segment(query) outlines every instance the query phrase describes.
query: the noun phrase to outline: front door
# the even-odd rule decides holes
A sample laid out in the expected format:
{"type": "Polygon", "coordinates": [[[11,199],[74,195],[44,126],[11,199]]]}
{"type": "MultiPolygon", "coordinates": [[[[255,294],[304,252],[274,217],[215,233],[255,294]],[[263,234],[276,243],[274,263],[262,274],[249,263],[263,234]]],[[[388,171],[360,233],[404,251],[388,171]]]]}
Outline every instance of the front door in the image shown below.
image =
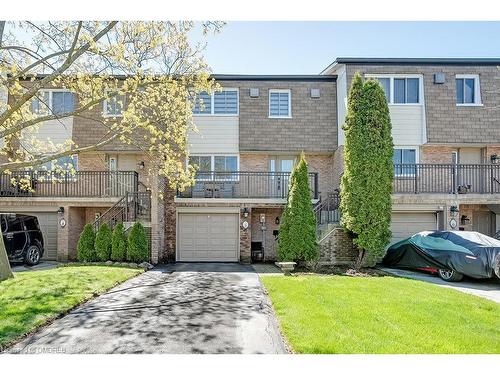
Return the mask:
{"type": "Polygon", "coordinates": [[[288,193],[289,181],[290,175],[293,169],[295,162],[295,157],[277,157],[270,160],[270,164],[269,169],[271,173],[272,171],[270,182],[272,192],[272,196],[280,198],[286,198],[288,193]]]}
{"type": "Polygon", "coordinates": [[[472,218],[473,222],[473,230],[486,235],[491,236],[494,234],[492,229],[493,227],[493,222],[492,213],[489,211],[475,211],[472,218]]]}

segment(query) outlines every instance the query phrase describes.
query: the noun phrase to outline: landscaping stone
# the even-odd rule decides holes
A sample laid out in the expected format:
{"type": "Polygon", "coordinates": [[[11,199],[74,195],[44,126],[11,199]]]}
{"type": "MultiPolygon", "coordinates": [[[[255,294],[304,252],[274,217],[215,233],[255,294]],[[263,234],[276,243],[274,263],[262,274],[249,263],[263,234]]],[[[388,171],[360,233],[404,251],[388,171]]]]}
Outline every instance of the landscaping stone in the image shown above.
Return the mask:
{"type": "Polygon", "coordinates": [[[106,261],[105,264],[109,266],[114,264],[113,263],[113,262],[109,260],[110,261],[106,261]]]}
{"type": "Polygon", "coordinates": [[[128,263],[128,266],[132,268],[138,268],[139,266],[138,267],[137,263],[130,262],[132,263],[128,263]]]}
{"type": "Polygon", "coordinates": [[[290,275],[291,273],[294,269],[297,264],[296,262],[275,262],[276,265],[283,271],[285,275],[290,275]]]}
{"type": "Polygon", "coordinates": [[[140,267],[147,271],[148,270],[152,269],[154,266],[151,264],[147,262],[143,262],[139,264],[139,268],[140,267]]]}

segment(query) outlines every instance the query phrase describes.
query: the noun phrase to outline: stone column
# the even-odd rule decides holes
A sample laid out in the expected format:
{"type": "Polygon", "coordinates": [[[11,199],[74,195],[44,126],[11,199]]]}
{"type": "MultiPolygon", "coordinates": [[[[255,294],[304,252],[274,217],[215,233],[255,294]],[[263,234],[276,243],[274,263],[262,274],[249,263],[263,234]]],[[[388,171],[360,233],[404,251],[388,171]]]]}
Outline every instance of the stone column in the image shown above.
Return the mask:
{"type": "Polygon", "coordinates": [[[248,215],[245,219],[242,208],[240,211],[240,262],[246,264],[250,264],[251,262],[251,208],[248,208],[248,215]],[[243,226],[243,222],[248,222],[248,228],[245,229],[243,226]]]}

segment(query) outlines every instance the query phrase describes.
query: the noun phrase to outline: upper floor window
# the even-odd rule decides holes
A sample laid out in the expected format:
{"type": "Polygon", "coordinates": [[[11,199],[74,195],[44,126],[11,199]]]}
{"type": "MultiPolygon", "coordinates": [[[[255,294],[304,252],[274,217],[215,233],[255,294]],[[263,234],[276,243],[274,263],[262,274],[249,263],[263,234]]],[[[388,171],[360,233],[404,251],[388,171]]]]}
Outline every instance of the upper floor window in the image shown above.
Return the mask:
{"type": "Polygon", "coordinates": [[[269,90],[269,117],[280,117],[287,118],[291,117],[291,90],[269,90]]]}
{"type": "Polygon", "coordinates": [[[367,75],[367,77],[371,77],[379,81],[384,91],[388,104],[421,104],[420,91],[420,77],[408,76],[391,76],[387,75],[377,76],[373,76],[367,75]]]}
{"type": "Polygon", "coordinates": [[[456,75],[456,105],[477,105],[481,104],[480,96],[479,81],[479,75],[456,75]]]}
{"type": "Polygon", "coordinates": [[[394,171],[395,176],[413,176],[415,173],[415,167],[409,165],[416,164],[416,149],[405,148],[403,149],[394,149],[393,157],[394,171]]]}
{"type": "Polygon", "coordinates": [[[71,156],[66,156],[55,159],[45,163],[36,168],[37,170],[46,171],[54,171],[73,170],[77,170],[78,155],[73,155],[71,156]]]}
{"type": "Polygon", "coordinates": [[[45,90],[39,92],[33,99],[31,103],[31,109],[34,114],[41,115],[45,115],[52,114],[59,115],[73,112],[75,106],[74,93],[63,90],[45,90]]]}
{"type": "Polygon", "coordinates": [[[193,114],[198,115],[238,115],[238,89],[232,89],[226,88],[221,91],[215,92],[211,94],[204,92],[198,94],[198,99],[193,108],[193,114]]]}
{"type": "Polygon", "coordinates": [[[103,115],[106,117],[119,117],[123,116],[123,111],[125,100],[125,99],[124,95],[116,95],[104,100],[103,105],[103,115]]]}

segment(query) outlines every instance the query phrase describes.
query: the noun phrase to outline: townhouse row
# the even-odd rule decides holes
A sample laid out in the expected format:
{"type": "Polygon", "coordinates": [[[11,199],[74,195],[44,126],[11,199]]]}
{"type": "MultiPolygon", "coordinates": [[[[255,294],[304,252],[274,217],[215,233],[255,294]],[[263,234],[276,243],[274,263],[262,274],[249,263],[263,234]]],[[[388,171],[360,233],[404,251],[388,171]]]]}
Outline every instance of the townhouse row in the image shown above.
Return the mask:
{"type": "MultiPolygon", "coordinates": [[[[46,240],[46,258],[67,261],[75,258],[78,236],[85,223],[124,221],[127,225],[136,220],[144,222],[151,236],[151,258],[154,263],[165,261],[233,261],[250,262],[258,259],[275,260],[281,215],[285,203],[290,173],[299,154],[304,151],[309,164],[312,199],[320,226],[318,232],[321,240],[338,221],[338,191],[343,162],[344,135],[342,129],[347,109],[348,89],[355,73],[360,72],[365,77],[379,80],[386,94],[392,121],[394,145],[394,172],[392,228],[393,242],[422,230],[448,229],[475,230],[492,236],[500,226],[500,164],[499,59],[384,59],[338,58],[319,75],[296,76],[280,75],[213,75],[222,87],[222,91],[203,95],[204,107],[194,107],[194,120],[198,131],[188,135],[189,162],[199,167],[195,184],[184,192],[169,191],[159,177],[148,173],[150,163],[145,155],[132,145],[113,143],[92,152],[60,160],[60,164],[73,163],[77,171],[73,179],[56,184],[37,183],[29,194],[14,190],[6,177],[1,179],[0,211],[30,213],[39,217],[46,240]]],[[[62,142],[69,137],[82,147],[100,139],[103,130],[99,122],[105,116],[120,116],[122,110],[116,101],[110,101],[84,115],[42,125],[37,136],[62,142]]],[[[46,90],[46,99],[54,111],[74,105],[72,94],[62,90],[46,90]]],[[[350,255],[337,253],[337,261],[347,260],[350,255]]]]}

